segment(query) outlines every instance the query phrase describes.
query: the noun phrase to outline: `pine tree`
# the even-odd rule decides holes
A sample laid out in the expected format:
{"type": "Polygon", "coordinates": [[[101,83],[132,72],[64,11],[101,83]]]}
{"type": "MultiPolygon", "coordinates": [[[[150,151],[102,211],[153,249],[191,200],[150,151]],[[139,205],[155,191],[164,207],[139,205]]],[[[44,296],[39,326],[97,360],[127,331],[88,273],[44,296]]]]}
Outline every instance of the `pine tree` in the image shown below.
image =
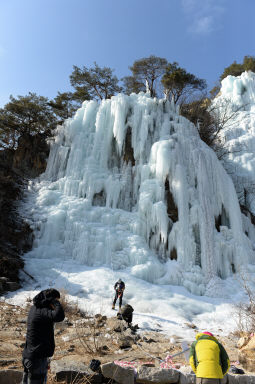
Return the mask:
{"type": "Polygon", "coordinates": [[[239,64],[235,61],[229,66],[225,68],[223,73],[220,77],[221,82],[225,77],[226,77],[230,75],[235,76],[239,76],[245,71],[251,71],[255,73],[255,56],[251,56],[247,55],[248,56],[244,56],[243,63],[241,64],[239,64]]]}
{"type": "Polygon", "coordinates": [[[160,78],[164,74],[167,63],[167,59],[159,57],[152,55],[147,58],[143,58],[135,61],[131,67],[129,67],[133,74],[133,82],[140,91],[142,83],[143,85],[143,89],[146,89],[148,87],[151,97],[156,96],[156,85],[155,87],[156,80],[160,78]]]}
{"type": "Polygon", "coordinates": [[[0,109],[0,141],[2,146],[15,148],[19,136],[26,134],[30,134],[41,133],[50,134],[50,130],[55,127],[57,120],[49,104],[48,98],[30,92],[27,96],[17,96],[17,98],[10,96],[10,100],[4,107],[0,109]]]}
{"type": "Polygon", "coordinates": [[[115,93],[121,92],[122,88],[118,84],[119,81],[117,77],[113,75],[113,70],[108,67],[99,67],[95,61],[94,66],[95,67],[89,68],[86,67],[80,68],[74,65],[72,74],[70,76],[70,80],[71,84],[75,89],[74,96],[80,97],[82,93],[86,99],[99,99],[99,100],[111,98],[115,93]]]}
{"type": "Polygon", "coordinates": [[[162,83],[164,88],[164,92],[166,96],[171,98],[176,103],[182,104],[190,99],[191,96],[194,97],[194,94],[198,91],[202,91],[206,88],[206,84],[205,80],[197,78],[196,76],[188,72],[183,68],[181,68],[177,62],[173,62],[168,64],[165,71],[164,75],[162,78],[162,83]]]}

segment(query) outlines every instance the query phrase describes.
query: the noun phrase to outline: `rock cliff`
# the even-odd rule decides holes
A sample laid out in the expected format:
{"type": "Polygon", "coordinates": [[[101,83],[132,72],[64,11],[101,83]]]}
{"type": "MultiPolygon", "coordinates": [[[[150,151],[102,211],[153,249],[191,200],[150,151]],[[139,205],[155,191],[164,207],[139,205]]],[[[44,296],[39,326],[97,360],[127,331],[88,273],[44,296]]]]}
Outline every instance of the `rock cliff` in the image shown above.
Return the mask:
{"type": "Polygon", "coordinates": [[[19,212],[19,203],[22,198],[24,186],[28,178],[32,178],[37,176],[45,170],[48,153],[48,146],[43,135],[40,134],[35,136],[28,135],[21,137],[16,151],[8,149],[0,151],[0,209],[1,213],[0,220],[0,293],[7,291],[19,289],[19,270],[23,268],[24,264],[20,256],[31,248],[33,239],[32,231],[28,224],[24,221],[19,212]]]}

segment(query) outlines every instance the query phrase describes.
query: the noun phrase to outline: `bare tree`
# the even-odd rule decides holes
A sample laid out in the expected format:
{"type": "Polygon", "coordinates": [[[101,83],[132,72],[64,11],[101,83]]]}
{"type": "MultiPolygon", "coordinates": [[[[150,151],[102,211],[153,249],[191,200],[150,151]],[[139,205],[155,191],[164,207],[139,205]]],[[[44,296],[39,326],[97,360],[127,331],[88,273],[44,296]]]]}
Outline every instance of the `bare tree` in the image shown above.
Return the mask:
{"type": "MultiPolygon", "coordinates": [[[[233,127],[238,112],[244,109],[248,105],[243,105],[233,110],[230,100],[226,100],[220,104],[213,104],[209,98],[201,97],[201,98],[190,103],[181,105],[181,114],[190,120],[197,126],[200,137],[203,141],[215,151],[219,159],[221,159],[225,156],[230,153],[225,139],[222,133],[224,129],[233,127]]],[[[237,152],[241,152],[246,148],[241,147],[234,151],[237,152]]]]}
{"type": "Polygon", "coordinates": [[[237,304],[236,309],[236,313],[238,329],[240,333],[245,332],[254,333],[255,331],[255,294],[254,289],[251,288],[251,285],[255,283],[254,282],[249,275],[245,274],[241,274],[240,279],[241,277],[241,284],[247,296],[248,300],[246,303],[241,302],[237,304]]]}

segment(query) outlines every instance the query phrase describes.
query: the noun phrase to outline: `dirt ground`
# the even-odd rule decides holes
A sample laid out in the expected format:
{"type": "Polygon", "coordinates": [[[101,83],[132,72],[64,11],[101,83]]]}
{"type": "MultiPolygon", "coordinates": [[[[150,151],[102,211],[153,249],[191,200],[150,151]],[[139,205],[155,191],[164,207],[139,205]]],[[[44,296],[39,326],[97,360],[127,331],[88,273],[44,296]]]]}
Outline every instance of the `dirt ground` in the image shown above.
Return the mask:
{"type": "MultiPolygon", "coordinates": [[[[55,325],[55,342],[56,346],[53,360],[78,361],[87,364],[93,359],[98,359],[103,363],[118,360],[145,362],[153,362],[157,367],[160,363],[159,359],[164,359],[168,354],[172,355],[181,351],[181,340],[176,337],[164,335],[159,332],[141,332],[138,328],[137,332],[133,332],[129,329],[125,329],[125,322],[121,321],[116,318],[107,318],[101,315],[92,316],[82,313],[76,308],[72,308],[68,307],[67,303],[64,303],[66,315],[64,322],[55,325]],[[175,342],[171,343],[174,338],[175,342]]],[[[22,351],[25,345],[26,327],[26,322],[30,304],[25,308],[20,307],[8,304],[0,301],[0,369],[22,369],[22,351]]],[[[237,348],[238,335],[232,334],[219,339],[226,349],[229,355],[231,362],[235,364],[238,359],[238,346],[237,348]]],[[[190,371],[189,365],[183,354],[172,359],[176,368],[185,366],[186,372],[190,371]]]]}

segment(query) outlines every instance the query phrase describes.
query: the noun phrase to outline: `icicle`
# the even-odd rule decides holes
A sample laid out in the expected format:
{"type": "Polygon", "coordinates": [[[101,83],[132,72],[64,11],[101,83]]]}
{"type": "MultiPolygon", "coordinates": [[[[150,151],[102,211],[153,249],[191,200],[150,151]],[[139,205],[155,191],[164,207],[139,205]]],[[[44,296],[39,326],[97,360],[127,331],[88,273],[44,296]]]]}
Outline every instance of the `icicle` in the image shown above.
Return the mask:
{"type": "Polygon", "coordinates": [[[150,95],[150,89],[148,80],[146,78],[146,93],[150,95]]]}

